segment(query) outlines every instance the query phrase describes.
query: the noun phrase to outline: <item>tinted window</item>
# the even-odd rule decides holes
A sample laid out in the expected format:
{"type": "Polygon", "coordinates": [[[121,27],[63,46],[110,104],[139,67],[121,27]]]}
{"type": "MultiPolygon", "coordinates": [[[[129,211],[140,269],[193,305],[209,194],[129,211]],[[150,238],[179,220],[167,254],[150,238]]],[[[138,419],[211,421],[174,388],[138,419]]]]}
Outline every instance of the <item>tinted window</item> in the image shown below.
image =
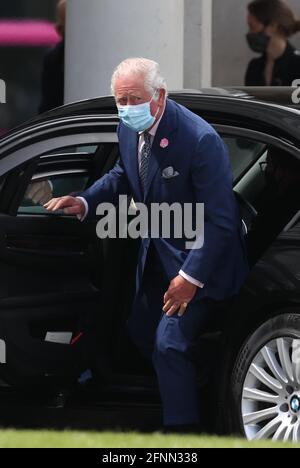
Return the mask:
{"type": "Polygon", "coordinates": [[[262,155],[266,149],[266,145],[262,143],[247,139],[243,137],[225,136],[223,139],[227,146],[229,151],[233,174],[234,180],[237,181],[258,159],[262,155]]]}
{"type": "Polygon", "coordinates": [[[18,210],[18,214],[44,214],[47,212],[43,207],[50,199],[68,195],[76,196],[86,189],[91,177],[93,169],[92,163],[98,148],[97,146],[82,146],[80,147],[70,147],[57,150],[41,157],[38,162],[36,169],[30,183],[27,188],[22,201],[18,210]]]}
{"type": "Polygon", "coordinates": [[[52,199],[67,195],[75,196],[86,189],[89,178],[88,176],[75,176],[71,174],[67,174],[60,177],[50,177],[44,180],[40,179],[31,183],[28,188],[23,199],[18,211],[19,214],[42,214],[47,213],[43,206],[43,205],[52,199]]]}

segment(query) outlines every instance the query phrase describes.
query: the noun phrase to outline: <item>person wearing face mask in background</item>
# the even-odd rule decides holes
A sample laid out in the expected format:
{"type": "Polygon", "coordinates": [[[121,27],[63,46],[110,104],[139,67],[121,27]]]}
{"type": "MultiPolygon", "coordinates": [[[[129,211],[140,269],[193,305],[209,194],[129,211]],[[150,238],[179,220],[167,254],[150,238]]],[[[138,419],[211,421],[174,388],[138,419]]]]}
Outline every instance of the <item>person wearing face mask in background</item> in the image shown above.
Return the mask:
{"type": "Polygon", "coordinates": [[[247,41],[250,48],[253,52],[261,54],[261,57],[253,59],[250,63],[247,70],[245,82],[245,86],[292,86],[293,81],[300,78],[300,51],[296,50],[287,39],[300,31],[300,19],[297,19],[288,4],[282,0],[254,0],[248,6],[248,18],[249,32],[247,35],[247,41]]]}

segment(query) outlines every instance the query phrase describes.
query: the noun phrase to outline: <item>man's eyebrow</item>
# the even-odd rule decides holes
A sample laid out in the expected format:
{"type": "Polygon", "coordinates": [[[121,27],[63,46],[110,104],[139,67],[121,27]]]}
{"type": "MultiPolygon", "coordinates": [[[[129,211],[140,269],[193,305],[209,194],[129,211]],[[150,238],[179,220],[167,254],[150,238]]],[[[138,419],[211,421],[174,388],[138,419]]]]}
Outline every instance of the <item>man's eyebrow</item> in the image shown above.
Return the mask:
{"type": "Polygon", "coordinates": [[[140,96],[139,96],[133,93],[129,93],[122,95],[118,96],[118,99],[126,99],[127,97],[140,98],[142,97],[140,96]]]}

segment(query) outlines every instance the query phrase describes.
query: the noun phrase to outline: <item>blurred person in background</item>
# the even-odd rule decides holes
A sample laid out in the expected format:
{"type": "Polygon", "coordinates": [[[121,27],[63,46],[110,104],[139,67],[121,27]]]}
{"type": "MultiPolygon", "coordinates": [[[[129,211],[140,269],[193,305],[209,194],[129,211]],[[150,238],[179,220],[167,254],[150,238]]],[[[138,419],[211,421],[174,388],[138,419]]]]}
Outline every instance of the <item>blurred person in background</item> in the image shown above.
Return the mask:
{"type": "Polygon", "coordinates": [[[250,63],[247,70],[245,82],[246,86],[292,86],[293,81],[300,78],[300,52],[293,47],[289,41],[289,38],[300,31],[300,19],[296,18],[293,12],[286,2],[282,0],[254,0],[248,6],[248,18],[249,32],[247,36],[248,45],[253,52],[261,54],[261,57],[253,59],[250,63]]]}
{"type": "Polygon", "coordinates": [[[57,20],[56,29],[61,38],[61,40],[58,45],[49,52],[46,56],[44,62],[42,76],[42,94],[41,103],[39,108],[39,112],[42,113],[46,112],[54,108],[62,106],[64,103],[64,78],[65,56],[65,32],[66,10],[66,0],[59,0],[57,6],[57,20]]]}

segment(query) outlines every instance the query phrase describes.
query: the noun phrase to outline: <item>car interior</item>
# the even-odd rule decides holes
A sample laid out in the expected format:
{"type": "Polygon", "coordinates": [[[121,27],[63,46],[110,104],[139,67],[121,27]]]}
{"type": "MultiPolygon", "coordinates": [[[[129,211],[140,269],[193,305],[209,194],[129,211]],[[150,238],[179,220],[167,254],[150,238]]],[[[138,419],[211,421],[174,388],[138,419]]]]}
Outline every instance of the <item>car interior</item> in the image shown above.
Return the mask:
{"type": "MultiPolygon", "coordinates": [[[[114,143],[104,143],[97,145],[80,145],[62,148],[46,153],[11,171],[1,179],[0,230],[0,276],[2,286],[0,290],[0,327],[5,346],[0,345],[0,362],[8,364],[0,367],[0,380],[22,387],[30,383],[41,383],[45,380],[68,384],[75,381],[89,367],[101,381],[117,382],[126,375],[136,379],[136,386],[140,385],[139,375],[149,378],[150,386],[154,383],[152,366],[141,357],[127,337],[126,324],[134,295],[135,272],[140,241],[129,239],[115,239],[99,240],[96,235],[96,219],[88,225],[62,213],[49,214],[42,206],[48,199],[68,194],[76,195],[93,183],[113,167],[119,156],[118,146],[114,143]]],[[[262,170],[266,161],[269,148],[266,144],[239,137],[223,136],[230,153],[234,178],[234,189],[240,209],[244,232],[246,238],[251,230],[259,209],[259,201],[266,184],[265,174],[262,170]]],[[[209,346],[211,339],[220,330],[211,330],[203,337],[201,346],[209,346]]],[[[215,349],[215,342],[210,346],[215,349]]]]}

